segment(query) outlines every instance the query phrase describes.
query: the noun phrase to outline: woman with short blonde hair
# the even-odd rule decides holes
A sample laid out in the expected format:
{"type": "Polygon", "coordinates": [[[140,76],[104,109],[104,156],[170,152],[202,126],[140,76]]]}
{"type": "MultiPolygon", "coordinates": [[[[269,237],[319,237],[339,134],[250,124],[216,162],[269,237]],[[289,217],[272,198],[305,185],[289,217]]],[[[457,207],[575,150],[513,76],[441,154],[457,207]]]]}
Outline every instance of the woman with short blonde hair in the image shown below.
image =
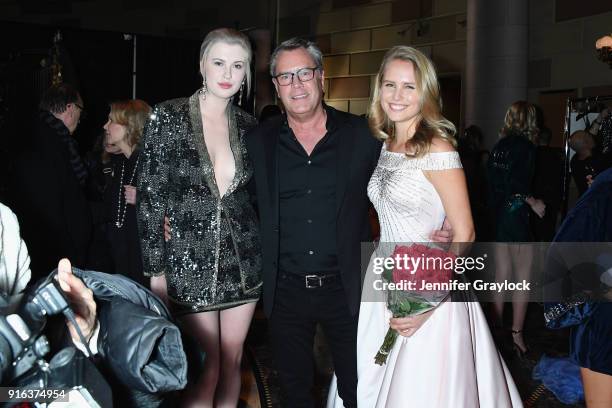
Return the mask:
{"type": "Polygon", "coordinates": [[[137,191],[137,175],[139,159],[139,146],[145,124],[151,112],[151,107],[144,101],[136,99],[111,102],[107,123],[104,126],[104,149],[102,157],[105,182],[104,193],[104,203],[106,223],[105,234],[113,272],[122,274],[142,284],[146,284],[143,273],[140,244],[137,228],[135,207],[137,191]]]}

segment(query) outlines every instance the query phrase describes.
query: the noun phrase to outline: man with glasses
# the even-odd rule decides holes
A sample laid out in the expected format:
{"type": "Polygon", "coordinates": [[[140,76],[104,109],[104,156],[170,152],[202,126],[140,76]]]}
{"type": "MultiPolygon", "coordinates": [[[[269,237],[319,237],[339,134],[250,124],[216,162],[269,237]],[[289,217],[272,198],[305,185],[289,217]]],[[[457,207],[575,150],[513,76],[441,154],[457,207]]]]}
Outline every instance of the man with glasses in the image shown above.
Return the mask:
{"type": "Polygon", "coordinates": [[[270,72],[279,98],[283,104],[285,115],[262,123],[246,137],[248,150],[254,166],[254,181],[261,224],[265,313],[269,317],[272,347],[285,398],[283,406],[310,407],[314,405],[312,390],[314,372],[313,359],[313,344],[316,325],[321,325],[331,350],[338,382],[339,393],[346,407],[356,407],[357,370],[356,365],[356,339],[361,280],[360,261],[360,242],[371,240],[368,216],[369,201],[366,195],[366,186],[378,160],[381,144],[370,134],[366,121],[354,115],[338,111],[323,103],[324,76],[321,51],[313,42],[295,38],[281,43],[271,56],[270,72]]]}
{"type": "Polygon", "coordinates": [[[73,135],[84,112],[83,100],[77,90],[67,84],[61,84],[50,87],[44,94],[39,105],[40,110],[37,119],[33,125],[33,136],[26,152],[16,159],[14,172],[9,190],[12,207],[19,217],[21,224],[23,237],[30,250],[33,278],[45,276],[56,267],[59,259],[67,257],[78,267],[86,267],[92,232],[92,220],[89,206],[85,193],[88,175],[86,167],[78,151],[77,143],[73,135]]]}

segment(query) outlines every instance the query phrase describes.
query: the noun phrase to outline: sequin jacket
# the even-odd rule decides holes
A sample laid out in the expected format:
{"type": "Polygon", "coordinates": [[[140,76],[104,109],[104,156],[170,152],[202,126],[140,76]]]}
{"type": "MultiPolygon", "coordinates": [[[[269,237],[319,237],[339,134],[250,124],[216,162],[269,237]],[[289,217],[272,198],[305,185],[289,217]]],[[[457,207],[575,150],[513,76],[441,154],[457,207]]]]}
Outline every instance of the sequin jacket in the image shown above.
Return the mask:
{"type": "Polygon", "coordinates": [[[230,145],[235,161],[235,176],[226,193],[221,198],[215,180],[213,166],[205,145],[197,92],[189,98],[181,98],[163,102],[155,107],[144,131],[144,144],[139,172],[137,203],[138,209],[138,224],[142,247],[144,276],[166,275],[169,298],[202,310],[211,305],[226,303],[224,293],[237,288],[227,288],[219,272],[232,263],[238,263],[239,279],[235,286],[245,295],[257,296],[261,286],[261,253],[257,218],[246,187],[253,173],[244,143],[244,134],[256,124],[255,119],[237,107],[228,106],[230,145]],[[170,219],[172,239],[164,242],[163,229],[164,214],[170,219]]]}

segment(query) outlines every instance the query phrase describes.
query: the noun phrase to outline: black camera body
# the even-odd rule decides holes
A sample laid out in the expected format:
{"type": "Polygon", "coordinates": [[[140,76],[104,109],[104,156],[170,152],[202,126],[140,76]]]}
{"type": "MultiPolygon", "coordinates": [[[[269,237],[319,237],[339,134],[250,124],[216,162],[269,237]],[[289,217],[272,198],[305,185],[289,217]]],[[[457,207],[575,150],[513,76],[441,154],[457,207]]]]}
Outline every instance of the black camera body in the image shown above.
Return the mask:
{"type": "Polygon", "coordinates": [[[71,392],[72,397],[84,402],[78,406],[112,406],[112,390],[91,361],[82,353],[73,347],[67,347],[60,351],[48,363],[44,358],[50,351],[49,341],[42,333],[45,326],[46,317],[62,313],[69,315],[72,311],[58,283],[52,278],[56,275],[51,273],[34,291],[21,306],[18,314],[0,313],[0,385],[32,390],[37,389],[63,389],[71,392]]]}

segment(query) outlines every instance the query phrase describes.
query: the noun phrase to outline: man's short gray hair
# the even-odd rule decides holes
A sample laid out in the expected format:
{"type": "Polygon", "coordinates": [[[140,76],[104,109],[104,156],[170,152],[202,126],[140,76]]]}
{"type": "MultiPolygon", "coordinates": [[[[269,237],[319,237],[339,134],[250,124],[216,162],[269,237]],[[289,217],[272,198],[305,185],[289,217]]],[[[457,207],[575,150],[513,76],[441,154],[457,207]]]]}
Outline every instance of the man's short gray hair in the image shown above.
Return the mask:
{"type": "Polygon", "coordinates": [[[322,53],[316,43],[312,41],[297,37],[295,37],[285,41],[278,45],[272,54],[270,60],[270,74],[273,78],[276,74],[276,66],[278,55],[284,51],[290,51],[302,48],[306,50],[312,58],[317,69],[323,70],[322,53]]]}

